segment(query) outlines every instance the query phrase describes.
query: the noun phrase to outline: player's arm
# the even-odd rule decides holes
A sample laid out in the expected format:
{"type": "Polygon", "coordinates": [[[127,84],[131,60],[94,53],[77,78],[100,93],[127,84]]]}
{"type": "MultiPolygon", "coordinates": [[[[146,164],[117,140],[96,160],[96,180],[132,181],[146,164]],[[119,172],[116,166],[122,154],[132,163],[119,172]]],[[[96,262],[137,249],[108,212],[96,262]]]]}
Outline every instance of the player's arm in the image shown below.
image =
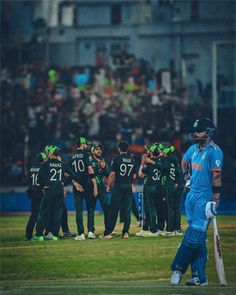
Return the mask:
{"type": "Polygon", "coordinates": [[[217,212],[217,208],[220,200],[221,188],[222,183],[221,178],[221,172],[223,159],[223,155],[221,151],[219,150],[218,150],[211,154],[210,159],[210,163],[212,175],[212,192],[213,192],[212,196],[212,200],[206,204],[205,212],[207,217],[210,218],[214,218],[215,215],[216,217],[217,212]]]}
{"type": "Polygon", "coordinates": [[[222,184],[221,179],[221,170],[212,170],[212,182],[213,192],[212,201],[217,202],[215,203],[219,203],[220,199],[221,187],[222,184]]]}
{"type": "Polygon", "coordinates": [[[111,189],[111,188],[113,185],[115,181],[115,171],[111,171],[108,178],[107,191],[108,193],[111,189]]]}
{"type": "Polygon", "coordinates": [[[92,166],[90,164],[87,168],[87,171],[91,180],[93,184],[93,191],[94,197],[97,197],[98,193],[98,189],[96,180],[94,171],[92,166]]]}
{"type": "Polygon", "coordinates": [[[83,191],[83,187],[79,184],[77,175],[74,172],[67,164],[64,164],[63,167],[65,172],[64,175],[64,181],[63,181],[65,186],[69,183],[71,183],[75,186],[76,190],[81,192],[83,191]]]}

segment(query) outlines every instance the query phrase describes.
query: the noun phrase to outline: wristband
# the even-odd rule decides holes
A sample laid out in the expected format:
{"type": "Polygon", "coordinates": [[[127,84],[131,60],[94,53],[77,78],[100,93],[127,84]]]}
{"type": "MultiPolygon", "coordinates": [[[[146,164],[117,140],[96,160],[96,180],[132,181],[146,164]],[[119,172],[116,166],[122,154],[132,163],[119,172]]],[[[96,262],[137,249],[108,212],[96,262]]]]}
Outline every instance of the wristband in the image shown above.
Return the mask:
{"type": "Polygon", "coordinates": [[[220,186],[214,186],[212,187],[213,193],[214,194],[220,194],[222,190],[222,187],[220,186]]]}

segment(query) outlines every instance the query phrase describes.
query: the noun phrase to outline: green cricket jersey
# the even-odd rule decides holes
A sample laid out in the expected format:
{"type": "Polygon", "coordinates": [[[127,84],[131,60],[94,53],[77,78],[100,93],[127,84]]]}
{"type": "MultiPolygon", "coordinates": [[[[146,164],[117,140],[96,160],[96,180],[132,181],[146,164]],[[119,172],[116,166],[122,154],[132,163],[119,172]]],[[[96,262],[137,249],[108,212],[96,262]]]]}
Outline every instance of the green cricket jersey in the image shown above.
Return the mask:
{"type": "Polygon", "coordinates": [[[169,185],[179,183],[179,182],[181,178],[181,170],[176,157],[172,156],[167,156],[169,157],[163,157],[161,167],[162,165],[162,185],[169,185]]]}
{"type": "Polygon", "coordinates": [[[36,163],[38,164],[35,164],[29,169],[27,177],[28,182],[28,186],[27,193],[29,198],[34,198],[41,199],[43,196],[42,190],[40,187],[40,185],[38,179],[40,169],[42,165],[41,163],[36,163]]]}
{"type": "Polygon", "coordinates": [[[129,154],[125,153],[122,154],[116,157],[112,160],[111,169],[111,171],[115,172],[115,184],[132,184],[133,180],[133,175],[136,174],[137,174],[137,165],[135,161],[129,154]]]}
{"type": "Polygon", "coordinates": [[[91,185],[91,181],[90,177],[88,173],[88,166],[92,166],[92,164],[90,158],[91,158],[88,152],[89,151],[77,149],[78,150],[74,153],[72,155],[69,159],[68,161],[68,165],[74,172],[77,175],[78,181],[82,186],[91,185]]]}
{"type": "Polygon", "coordinates": [[[161,160],[158,158],[152,158],[151,160],[155,162],[155,164],[153,164],[147,163],[146,167],[143,168],[142,171],[146,176],[145,185],[153,185],[157,186],[160,185],[161,173],[161,160]]]}
{"type": "Polygon", "coordinates": [[[52,196],[62,194],[64,193],[64,185],[69,182],[73,179],[77,181],[77,178],[73,171],[64,163],[56,159],[48,159],[47,161],[43,163],[39,171],[38,180],[40,187],[45,189],[45,194],[48,196],[52,196]],[[70,175],[67,177],[65,177],[65,173],[66,174],[70,175]]]}

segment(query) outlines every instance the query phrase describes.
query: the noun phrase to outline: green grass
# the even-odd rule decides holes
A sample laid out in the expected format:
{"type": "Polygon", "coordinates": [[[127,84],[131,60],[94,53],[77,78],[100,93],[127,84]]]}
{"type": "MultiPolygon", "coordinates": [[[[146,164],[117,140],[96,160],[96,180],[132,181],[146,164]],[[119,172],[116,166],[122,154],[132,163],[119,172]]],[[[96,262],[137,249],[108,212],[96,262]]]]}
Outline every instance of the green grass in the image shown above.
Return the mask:
{"type": "MultiPolygon", "coordinates": [[[[139,230],[133,220],[130,232],[131,236],[129,240],[120,239],[121,225],[117,226],[116,231],[118,235],[111,240],[96,240],[76,241],[72,239],[64,239],[60,241],[28,242],[24,241],[24,231],[28,216],[10,216],[1,218],[1,285],[0,294],[123,294],[220,294],[236,294],[236,241],[235,237],[236,231],[235,216],[218,216],[218,222],[228,287],[223,288],[219,286],[218,280],[215,268],[212,226],[210,227],[208,235],[208,247],[209,259],[207,265],[207,273],[210,283],[208,287],[196,288],[184,288],[184,282],[190,275],[189,270],[184,277],[182,285],[178,287],[171,287],[169,283],[170,272],[169,268],[178,246],[182,239],[181,237],[138,238],[133,234],[139,230]]],[[[103,216],[96,216],[96,234],[102,233],[103,227],[103,216]]],[[[69,216],[70,230],[75,231],[75,216],[69,216]]],[[[183,218],[183,228],[186,228],[185,216],[183,218]]]]}

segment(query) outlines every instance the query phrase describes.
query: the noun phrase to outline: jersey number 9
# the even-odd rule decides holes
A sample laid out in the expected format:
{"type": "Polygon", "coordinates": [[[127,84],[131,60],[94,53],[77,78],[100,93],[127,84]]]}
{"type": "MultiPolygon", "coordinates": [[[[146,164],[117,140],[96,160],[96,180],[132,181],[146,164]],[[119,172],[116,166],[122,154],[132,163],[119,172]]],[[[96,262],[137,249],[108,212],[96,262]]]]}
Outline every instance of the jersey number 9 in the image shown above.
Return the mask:
{"type": "Polygon", "coordinates": [[[124,164],[124,163],[120,165],[120,175],[122,176],[126,176],[124,175],[130,176],[130,174],[132,170],[134,165],[132,164],[124,164]]]}

